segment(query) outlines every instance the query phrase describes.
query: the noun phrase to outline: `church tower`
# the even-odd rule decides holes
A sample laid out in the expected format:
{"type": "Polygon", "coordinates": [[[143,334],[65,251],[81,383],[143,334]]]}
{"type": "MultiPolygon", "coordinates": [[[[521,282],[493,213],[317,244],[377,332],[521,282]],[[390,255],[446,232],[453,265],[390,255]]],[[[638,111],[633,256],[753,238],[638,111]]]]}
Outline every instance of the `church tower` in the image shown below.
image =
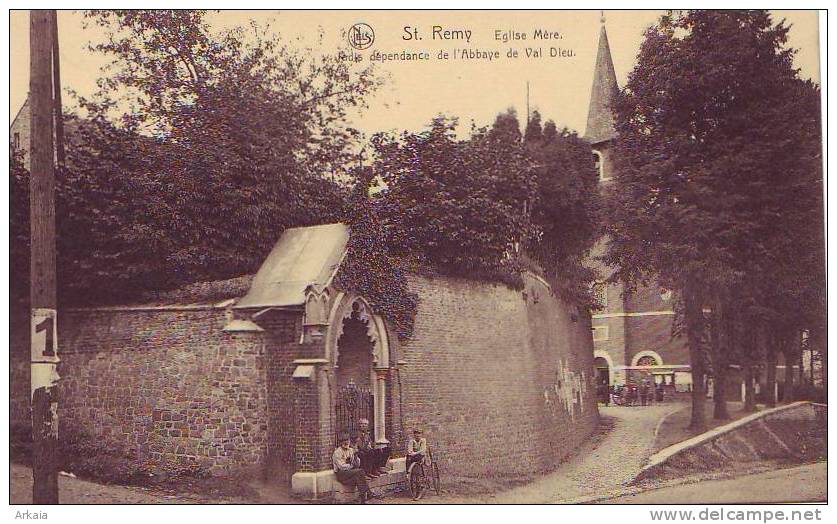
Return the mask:
{"type": "MultiPolygon", "coordinates": [[[[623,284],[604,284],[613,269],[594,263],[604,279],[594,289],[602,309],[593,312],[592,321],[596,379],[600,383],[620,384],[650,380],[671,386],[686,387],[691,383],[688,362],[688,353],[684,338],[672,338],[671,331],[674,314],[671,293],[654,284],[640,285],[633,293],[625,294],[623,284]]],[[[602,189],[616,182],[612,157],[612,144],[616,136],[613,112],[619,91],[604,19],[602,15],[586,130],[584,137],[593,149],[593,161],[597,168],[602,189]]],[[[602,238],[593,249],[594,257],[603,254],[606,242],[602,238]]]]}
{"type": "Polygon", "coordinates": [[[617,83],[606,29],[604,16],[602,16],[595,67],[594,72],[585,138],[593,148],[595,161],[601,181],[606,181],[610,180],[609,144],[616,136],[613,119],[613,111],[619,89],[617,83]]]}

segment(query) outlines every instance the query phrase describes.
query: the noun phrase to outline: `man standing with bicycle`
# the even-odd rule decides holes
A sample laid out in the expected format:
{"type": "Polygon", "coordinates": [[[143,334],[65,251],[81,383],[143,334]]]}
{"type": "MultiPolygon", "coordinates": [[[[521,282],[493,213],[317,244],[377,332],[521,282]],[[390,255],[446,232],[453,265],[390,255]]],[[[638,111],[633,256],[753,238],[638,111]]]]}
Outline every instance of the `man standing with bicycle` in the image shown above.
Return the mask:
{"type": "Polygon", "coordinates": [[[406,468],[408,475],[409,488],[414,500],[422,499],[425,487],[432,487],[438,496],[441,492],[441,484],[438,465],[431,452],[421,430],[415,429],[407,447],[406,468]]]}
{"type": "Polygon", "coordinates": [[[426,439],[422,437],[422,433],[421,429],[415,428],[413,436],[408,444],[406,464],[407,471],[409,470],[411,463],[417,463],[422,466],[423,466],[426,454],[427,454],[427,443],[426,439]]]}

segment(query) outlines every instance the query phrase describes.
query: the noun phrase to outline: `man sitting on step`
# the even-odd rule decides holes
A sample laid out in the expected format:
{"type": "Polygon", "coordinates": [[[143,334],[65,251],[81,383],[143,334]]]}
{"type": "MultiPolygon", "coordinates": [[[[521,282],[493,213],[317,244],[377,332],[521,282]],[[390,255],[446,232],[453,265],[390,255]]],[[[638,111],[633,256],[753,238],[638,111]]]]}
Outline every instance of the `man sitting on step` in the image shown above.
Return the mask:
{"type": "Polygon", "coordinates": [[[369,430],[369,420],[365,418],[361,418],[358,422],[358,430],[353,447],[360,459],[360,465],[369,477],[374,478],[386,473],[385,467],[388,461],[390,454],[389,446],[377,447],[371,438],[369,430]]]}
{"type": "Polygon", "coordinates": [[[356,488],[360,498],[360,502],[363,503],[376,496],[371,490],[368,484],[365,472],[359,468],[359,459],[350,444],[350,439],[348,435],[341,436],[339,440],[340,444],[335,450],[333,454],[333,468],[338,482],[346,486],[356,488]]]}

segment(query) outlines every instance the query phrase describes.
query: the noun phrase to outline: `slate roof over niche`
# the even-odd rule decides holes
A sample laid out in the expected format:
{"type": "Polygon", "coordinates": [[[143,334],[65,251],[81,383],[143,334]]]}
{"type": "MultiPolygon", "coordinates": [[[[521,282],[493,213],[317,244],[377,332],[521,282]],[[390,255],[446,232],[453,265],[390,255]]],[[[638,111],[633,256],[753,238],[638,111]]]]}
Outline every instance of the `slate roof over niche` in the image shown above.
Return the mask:
{"type": "Polygon", "coordinates": [[[349,238],[349,229],[344,223],[322,225],[288,229],[282,235],[258,271],[248,292],[237,304],[237,308],[292,306],[304,305],[304,291],[310,285],[325,287],[329,284],[346,251],[349,238]]]}

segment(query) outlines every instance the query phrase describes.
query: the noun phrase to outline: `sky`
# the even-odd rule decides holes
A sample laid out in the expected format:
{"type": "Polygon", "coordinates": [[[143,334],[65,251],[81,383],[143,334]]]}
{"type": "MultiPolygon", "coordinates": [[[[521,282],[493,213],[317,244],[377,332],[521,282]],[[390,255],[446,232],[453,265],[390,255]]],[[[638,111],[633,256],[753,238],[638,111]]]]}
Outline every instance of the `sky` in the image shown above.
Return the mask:
{"type": "MultiPolygon", "coordinates": [[[[385,76],[386,83],[368,102],[369,107],[362,113],[352,113],[350,124],[369,135],[377,131],[423,129],[438,113],[459,117],[461,125],[490,125],[497,113],[513,106],[524,121],[528,81],[530,107],[562,126],[584,132],[600,25],[601,11],[578,11],[225,11],[209,16],[211,27],[219,30],[255,20],[269,23],[284,38],[298,46],[318,45],[316,36],[321,28],[324,36],[320,52],[333,53],[346,41],[346,31],[356,23],[365,23],[374,30],[374,41],[368,49],[357,51],[366,65],[374,53],[427,52],[431,60],[375,62],[379,72],[385,76]],[[465,48],[482,56],[470,60],[452,59],[465,48]],[[526,34],[526,40],[502,41],[504,32],[526,34]],[[534,40],[536,29],[551,32],[557,39],[534,40]],[[541,57],[526,57],[526,48],[541,49],[541,57]],[[437,53],[448,52],[450,60],[438,60],[437,53]],[[510,47],[517,50],[518,58],[507,57],[510,47]],[[560,56],[549,57],[552,47],[560,56]],[[496,51],[500,56],[487,57],[496,51]]],[[[94,91],[100,68],[107,63],[106,58],[89,50],[87,45],[101,41],[104,35],[99,27],[84,28],[81,12],[60,11],[58,16],[62,85],[86,96],[94,91]]],[[[641,43],[643,31],[657,19],[661,11],[605,11],[606,26],[618,82],[624,86],[641,43]]],[[[774,11],[774,20],[786,19],[792,25],[788,44],[799,50],[795,60],[802,76],[819,82],[818,23],[816,11],[774,11]]],[[[10,11],[10,120],[14,117],[28,94],[28,11],[10,11]]]]}

